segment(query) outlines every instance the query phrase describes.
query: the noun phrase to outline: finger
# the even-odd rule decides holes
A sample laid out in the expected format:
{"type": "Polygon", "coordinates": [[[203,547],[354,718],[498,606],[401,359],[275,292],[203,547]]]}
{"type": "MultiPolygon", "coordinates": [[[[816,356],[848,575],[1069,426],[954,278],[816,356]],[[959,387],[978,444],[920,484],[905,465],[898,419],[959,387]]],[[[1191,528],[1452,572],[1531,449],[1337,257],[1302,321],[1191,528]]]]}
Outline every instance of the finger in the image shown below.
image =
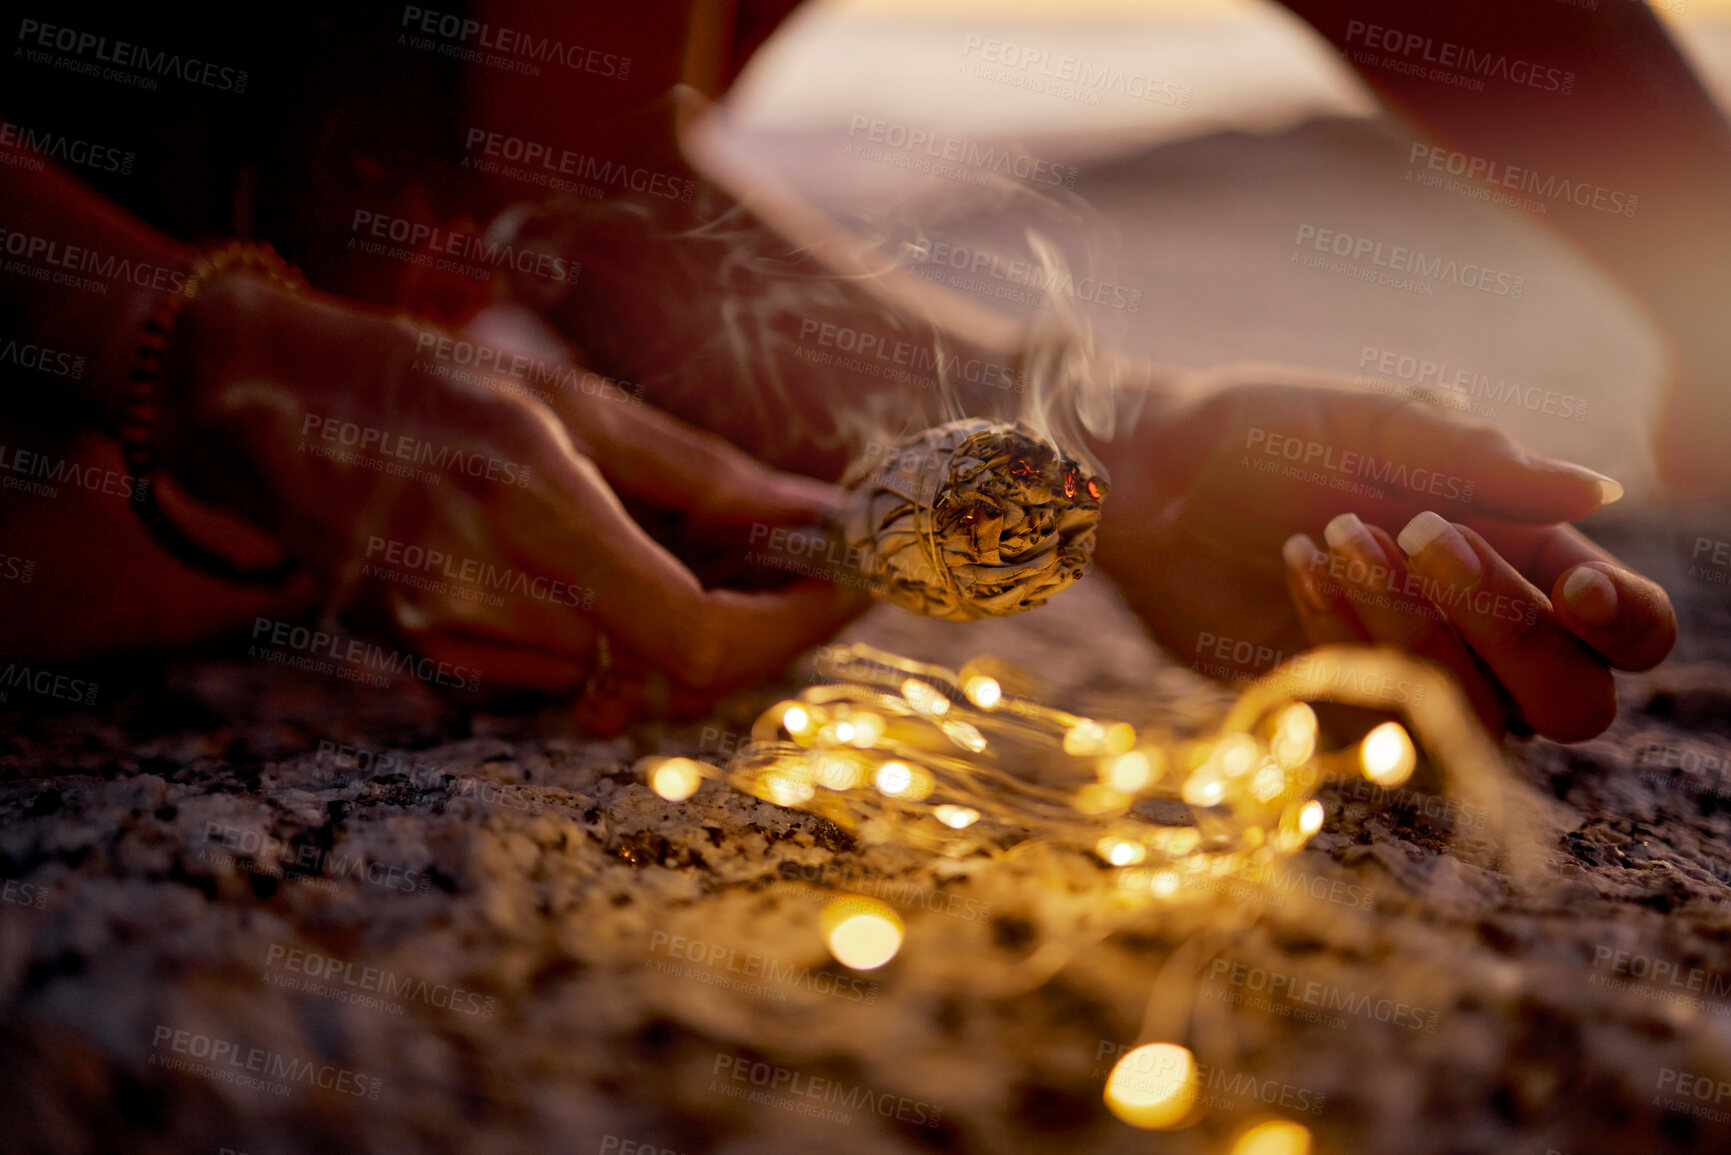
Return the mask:
{"type": "Polygon", "coordinates": [[[546,453],[538,477],[555,490],[545,510],[557,523],[527,537],[530,542],[586,543],[585,551],[564,548],[534,559],[534,564],[594,590],[593,612],[603,628],[646,661],[692,689],[729,689],[775,672],[800,651],[825,639],[864,607],[862,594],[820,581],[805,581],[769,594],[703,589],[688,569],[636,525],[588,462],[566,453],[546,453]]]}
{"type": "Polygon", "coordinates": [[[1365,454],[1353,471],[1368,483],[1401,491],[1430,509],[1442,502],[1523,523],[1575,521],[1622,497],[1624,488],[1614,480],[1581,466],[1527,452],[1500,430],[1459,420],[1397,398],[1359,398],[1357,404],[1337,405],[1331,417],[1344,442],[1335,452],[1365,454]]]}
{"type": "MultiPolygon", "coordinates": [[[[1286,563],[1288,587],[1307,645],[1370,644],[1372,639],[1353,610],[1341,584],[1328,577],[1328,557],[1307,534],[1295,534],[1286,542],[1282,552],[1286,563]]],[[[1388,713],[1326,701],[1312,702],[1323,729],[1342,744],[1356,742],[1374,726],[1388,719],[1388,713]]]]}
{"type": "Polygon", "coordinates": [[[653,721],[690,721],[704,716],[714,704],[715,696],[682,688],[657,670],[614,669],[598,676],[588,685],[573,709],[574,716],[584,727],[602,736],[616,736],[632,724],[653,721]]]}
{"type": "Polygon", "coordinates": [[[1626,568],[1614,557],[1571,526],[1546,527],[1488,527],[1482,535],[1541,588],[1551,590],[1555,613],[1564,625],[1604,657],[1615,668],[1633,671],[1650,669],[1670,654],[1678,635],[1678,620],[1667,593],[1657,583],[1626,568]]]}
{"type": "Polygon", "coordinates": [[[1477,716],[1495,736],[1502,735],[1505,713],[1503,704],[1444,615],[1419,592],[1394,540],[1378,527],[1364,525],[1359,518],[1349,512],[1330,521],[1324,533],[1329,546],[1330,574],[1337,574],[1348,587],[1356,615],[1373,641],[1389,644],[1438,665],[1452,674],[1477,716]]]}
{"type": "Polygon", "coordinates": [[[1425,591],[1509,693],[1534,731],[1560,741],[1581,741],[1603,732],[1616,717],[1616,695],[1613,677],[1600,657],[1561,623],[1547,598],[1475,531],[1429,512],[1418,515],[1402,530],[1398,540],[1413,572],[1425,580],[1425,591]]]}
{"type": "Polygon", "coordinates": [[[1576,566],[1557,578],[1553,588],[1553,600],[1560,621],[1616,668],[1634,672],[1654,667],[1666,658],[1677,640],[1677,620],[1668,596],[1660,586],[1646,578],[1606,562],[1594,561],[1576,566]]]}
{"type": "Polygon", "coordinates": [[[1371,639],[1343,596],[1339,584],[1327,579],[1327,557],[1307,534],[1300,533],[1288,539],[1282,549],[1289,594],[1307,643],[1312,646],[1335,644],[1366,643],[1371,639]]]}
{"type": "Polygon", "coordinates": [[[708,518],[736,521],[823,522],[833,517],[845,493],[840,488],[807,477],[771,470],[718,436],[692,426],[662,412],[630,405],[571,404],[561,400],[554,408],[581,432],[595,461],[616,489],[653,503],[708,518]]]}
{"type": "MultiPolygon", "coordinates": [[[[389,619],[398,637],[425,654],[433,643],[461,642],[487,652],[513,655],[513,664],[527,671],[584,669],[592,664],[595,647],[595,626],[590,617],[564,604],[506,591],[489,597],[459,597],[444,591],[425,592],[393,587],[385,597],[389,619]]],[[[538,689],[549,683],[546,675],[536,672],[525,682],[513,681],[511,685],[538,689]]]]}
{"type": "Polygon", "coordinates": [[[467,681],[474,672],[473,688],[482,692],[506,690],[527,690],[554,696],[566,696],[580,689],[588,676],[588,664],[563,655],[527,649],[491,638],[473,637],[447,631],[433,631],[417,640],[417,647],[424,656],[464,672],[461,676],[467,681]]]}
{"type": "Polygon", "coordinates": [[[512,351],[561,370],[553,376],[576,383],[553,391],[550,404],[581,445],[581,451],[595,460],[616,489],[664,506],[713,517],[740,520],[827,520],[838,503],[841,491],[813,479],[769,470],[722,439],[648,407],[603,376],[573,365],[571,347],[537,314],[518,306],[494,305],[476,315],[465,328],[468,335],[478,341],[512,351]]]}

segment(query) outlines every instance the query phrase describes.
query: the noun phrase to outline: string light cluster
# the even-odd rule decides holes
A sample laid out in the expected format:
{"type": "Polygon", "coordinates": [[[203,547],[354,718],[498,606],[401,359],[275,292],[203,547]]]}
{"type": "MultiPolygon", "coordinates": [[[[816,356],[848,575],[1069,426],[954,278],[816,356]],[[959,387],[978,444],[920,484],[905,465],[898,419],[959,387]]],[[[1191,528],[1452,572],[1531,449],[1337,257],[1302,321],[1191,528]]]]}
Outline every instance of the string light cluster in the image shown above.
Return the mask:
{"type": "MultiPolygon", "coordinates": [[[[710,778],[775,804],[819,814],[867,841],[917,847],[954,857],[1040,843],[1090,854],[1115,875],[1119,890],[1146,905],[1171,900],[1187,882],[1242,875],[1299,851],[1321,827],[1325,811],[1315,792],[1327,780],[1361,776],[1387,789],[1399,786],[1414,772],[1418,751],[1402,723],[1385,721],[1349,747],[1324,751],[1312,700],[1386,707],[1383,688],[1399,683],[1435,763],[1499,819],[1495,796],[1483,791],[1501,764],[1452,684],[1434,671],[1392,651],[1325,646],[1251,684],[1212,735],[1194,738],[1066,712],[1035,700],[1030,676],[995,658],[977,658],[955,671],[858,644],[821,650],[816,671],[824,679],[762,713],[751,737],[725,769],[688,758],[646,758],[639,766],[650,786],[665,799],[682,802],[710,778]]],[[[1115,1115],[1139,1128],[1183,1127],[1196,1119],[1197,1063],[1186,1046],[1154,1040],[1127,1052],[1108,1076],[1103,1098],[1115,1115]]],[[[855,894],[832,901],[820,917],[824,940],[838,962],[856,970],[887,964],[902,944],[903,922],[887,904],[855,894]]],[[[1255,1124],[1234,1142],[1233,1155],[1309,1155],[1312,1137],[1301,1124],[1274,1119],[1255,1124]]]]}
{"type": "Polygon", "coordinates": [[[1106,866],[1120,869],[1120,886],[1165,898],[1189,875],[1227,876],[1295,852],[1322,826],[1323,807],[1312,795],[1323,780],[1361,773],[1384,786],[1398,785],[1413,771],[1417,756],[1406,730],[1396,721],[1375,728],[1354,750],[1321,752],[1317,719],[1307,702],[1289,699],[1205,738],[1183,740],[1053,708],[1011,689],[1028,684],[1028,676],[993,658],[975,659],[956,671],[855,644],[822,652],[817,673],[827,679],[768,709],[725,771],[689,758],[649,759],[643,767],[651,787],[664,798],[683,801],[711,776],[769,802],[820,814],[869,841],[914,845],[955,856],[1036,839],[1090,851],[1106,866]]]}

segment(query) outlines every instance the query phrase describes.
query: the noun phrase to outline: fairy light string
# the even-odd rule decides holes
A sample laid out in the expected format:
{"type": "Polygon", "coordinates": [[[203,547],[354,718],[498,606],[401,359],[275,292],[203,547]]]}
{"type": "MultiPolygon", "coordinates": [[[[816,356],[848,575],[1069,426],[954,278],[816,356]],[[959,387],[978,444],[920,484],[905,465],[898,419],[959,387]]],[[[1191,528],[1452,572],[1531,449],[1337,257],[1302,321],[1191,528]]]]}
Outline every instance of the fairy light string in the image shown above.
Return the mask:
{"type": "MultiPolygon", "coordinates": [[[[756,720],[749,743],[723,768],[688,758],[648,758],[638,765],[654,791],[681,802],[711,778],[764,801],[821,815],[866,842],[911,847],[954,859],[981,853],[1000,859],[1047,851],[1089,855],[1109,874],[1130,918],[1204,892],[1213,879],[1250,879],[1301,850],[1323,825],[1324,807],[1316,795],[1324,783],[1362,777],[1383,788],[1398,788],[1415,771],[1418,753],[1406,724],[1386,721],[1346,747],[1326,749],[1312,701],[1389,709],[1398,686],[1401,707],[1447,787],[1480,806],[1492,834],[1509,844],[1511,873],[1526,871],[1519,817],[1503,805],[1511,788],[1501,759],[1451,680],[1434,668],[1388,649],[1323,646],[1250,683],[1212,733],[1194,738],[1065,711],[1036,700],[1028,676],[994,657],[976,658],[956,670],[857,644],[820,650],[815,673],[823,680],[772,706],[756,720]]],[[[1174,1039],[1182,1029],[1149,1021],[1142,1042],[1116,1064],[1103,1089],[1107,1107],[1139,1128],[1166,1128],[1194,1122],[1194,1057],[1174,1039]]],[[[821,922],[830,951],[846,966],[878,967],[899,949],[905,928],[891,907],[872,899],[846,894],[831,903],[821,922]]],[[[1310,1135],[1302,1126],[1275,1121],[1242,1136],[1235,1151],[1308,1152],[1310,1135]]],[[[1053,941],[1029,958],[1043,974],[1061,969],[1078,944],[1053,941]]],[[[1111,930],[1095,926],[1090,942],[1111,930]]]]}

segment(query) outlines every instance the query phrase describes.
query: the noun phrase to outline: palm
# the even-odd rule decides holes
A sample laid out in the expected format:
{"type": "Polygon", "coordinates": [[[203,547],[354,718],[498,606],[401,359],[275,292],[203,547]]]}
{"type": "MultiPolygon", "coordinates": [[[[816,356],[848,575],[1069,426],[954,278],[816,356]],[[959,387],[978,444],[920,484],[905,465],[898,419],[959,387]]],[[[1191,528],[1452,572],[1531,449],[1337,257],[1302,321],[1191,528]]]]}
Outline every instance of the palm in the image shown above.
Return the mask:
{"type": "Polygon", "coordinates": [[[1399,526],[1423,509],[1433,509],[1504,539],[1522,532],[1520,525],[1570,520],[1592,510],[1578,478],[1563,475],[1557,484],[1514,475],[1525,455],[1495,430],[1467,427],[1433,411],[1396,399],[1343,391],[1324,378],[1282,370],[1295,384],[1268,384],[1239,370],[1209,396],[1152,430],[1139,431],[1139,451],[1125,476],[1115,475],[1102,529],[1101,561],[1162,645],[1203,672],[1222,677],[1261,671],[1304,648],[1305,638],[1289,594],[1280,547],[1294,533],[1318,534],[1337,513],[1354,512],[1369,523],[1399,526]]]}

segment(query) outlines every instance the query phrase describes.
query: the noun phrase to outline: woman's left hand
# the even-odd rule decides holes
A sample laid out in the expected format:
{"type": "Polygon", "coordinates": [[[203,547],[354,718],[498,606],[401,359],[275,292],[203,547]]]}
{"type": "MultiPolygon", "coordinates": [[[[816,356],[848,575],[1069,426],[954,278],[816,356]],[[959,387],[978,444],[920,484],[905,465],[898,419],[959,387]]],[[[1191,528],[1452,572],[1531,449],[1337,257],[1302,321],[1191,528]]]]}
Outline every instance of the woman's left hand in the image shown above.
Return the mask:
{"type": "Polygon", "coordinates": [[[1622,495],[1617,483],[1576,465],[1528,454],[1497,430],[1465,423],[1405,400],[1343,390],[1336,379],[1284,369],[1235,366],[1199,382],[1206,395],[1108,449],[1113,485],[1103,513],[1098,559],[1163,645],[1202,672],[1230,679],[1262,672],[1312,644],[1386,642],[1449,670],[1493,735],[1515,724],[1560,741],[1584,741],[1609,727],[1617,711],[1612,669],[1643,670],[1663,660],[1676,641],[1677,621],[1666,593],[1567,525],[1622,495]]]}

